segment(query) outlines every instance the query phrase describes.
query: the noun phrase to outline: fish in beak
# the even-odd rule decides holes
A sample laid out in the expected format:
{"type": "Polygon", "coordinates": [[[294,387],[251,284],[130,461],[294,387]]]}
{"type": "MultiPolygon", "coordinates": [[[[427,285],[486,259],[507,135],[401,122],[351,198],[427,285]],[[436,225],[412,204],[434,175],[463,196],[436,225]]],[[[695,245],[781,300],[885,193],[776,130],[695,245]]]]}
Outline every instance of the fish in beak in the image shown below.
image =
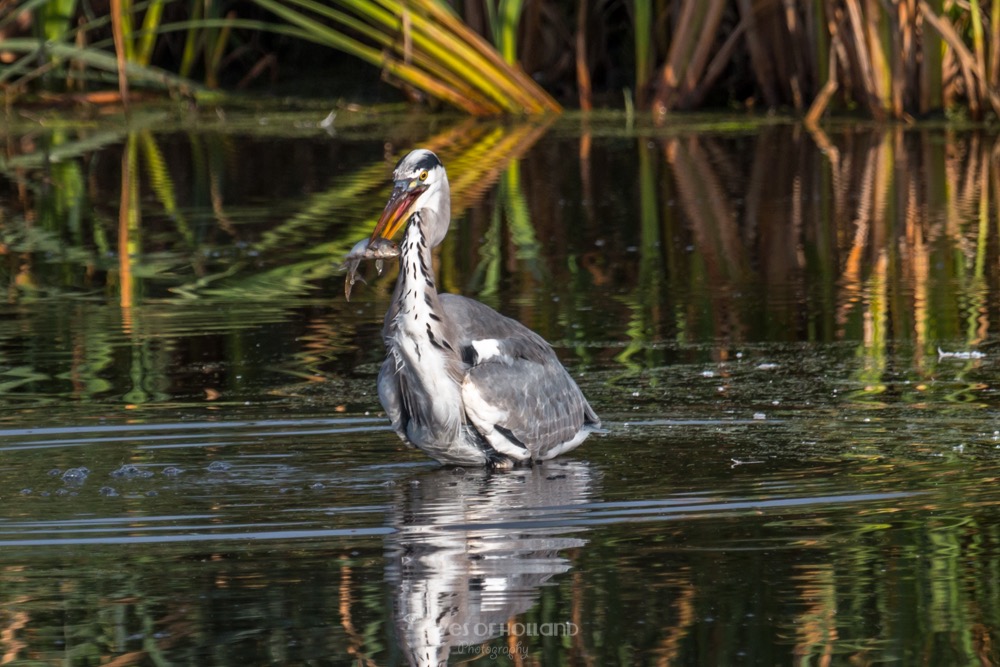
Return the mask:
{"type": "Polygon", "coordinates": [[[391,240],[406,223],[412,215],[412,207],[416,200],[427,188],[417,180],[407,180],[405,181],[397,181],[387,204],[374,229],[370,238],[371,243],[381,238],[391,240]]]}

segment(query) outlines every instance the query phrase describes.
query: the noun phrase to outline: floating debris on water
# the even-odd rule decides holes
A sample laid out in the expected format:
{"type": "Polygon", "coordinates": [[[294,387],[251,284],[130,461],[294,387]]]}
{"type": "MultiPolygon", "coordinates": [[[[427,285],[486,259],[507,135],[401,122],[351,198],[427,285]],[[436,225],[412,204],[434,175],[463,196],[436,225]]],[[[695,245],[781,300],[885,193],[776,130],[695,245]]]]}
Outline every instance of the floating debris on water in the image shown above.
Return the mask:
{"type": "Polygon", "coordinates": [[[337,115],[336,110],[332,110],[319,124],[319,127],[328,131],[333,129],[337,115]]]}
{"type": "Polygon", "coordinates": [[[761,464],[765,462],[762,460],[742,460],[731,458],[732,463],[731,468],[734,468],[740,465],[757,464],[761,464]]]}
{"type": "Polygon", "coordinates": [[[939,359],[950,358],[964,360],[985,358],[985,353],[975,350],[967,351],[947,352],[938,347],[938,355],[939,359]]]}

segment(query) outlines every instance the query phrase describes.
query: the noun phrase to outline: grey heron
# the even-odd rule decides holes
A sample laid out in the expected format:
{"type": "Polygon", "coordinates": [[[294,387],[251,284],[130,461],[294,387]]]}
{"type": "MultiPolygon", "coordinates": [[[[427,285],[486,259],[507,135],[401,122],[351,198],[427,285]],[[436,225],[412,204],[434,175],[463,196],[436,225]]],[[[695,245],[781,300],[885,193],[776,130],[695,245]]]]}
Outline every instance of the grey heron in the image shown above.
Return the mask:
{"type": "Polygon", "coordinates": [[[451,201],[449,181],[440,159],[430,151],[418,148],[400,160],[393,173],[394,189],[368,243],[372,246],[391,239],[405,226],[399,249],[399,271],[394,293],[384,322],[383,335],[387,353],[376,383],[380,400],[399,438],[444,464],[506,468],[522,462],[544,461],[574,449],[600,425],[600,420],[549,344],[540,336],[520,323],[472,299],[437,291],[431,251],[444,240],[450,224],[451,201]]]}

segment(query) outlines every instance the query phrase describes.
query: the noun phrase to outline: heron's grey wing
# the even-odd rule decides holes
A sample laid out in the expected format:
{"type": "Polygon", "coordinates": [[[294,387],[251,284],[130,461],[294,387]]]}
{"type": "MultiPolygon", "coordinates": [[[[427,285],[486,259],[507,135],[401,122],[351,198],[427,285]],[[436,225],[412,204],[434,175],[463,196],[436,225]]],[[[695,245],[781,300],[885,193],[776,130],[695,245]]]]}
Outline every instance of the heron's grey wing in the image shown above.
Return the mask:
{"type": "Polygon", "coordinates": [[[518,460],[550,458],[579,444],[590,430],[599,426],[599,419],[548,343],[525,326],[475,301],[454,295],[441,295],[441,302],[450,323],[456,328],[454,333],[467,367],[463,384],[463,397],[468,418],[495,449],[518,460]]]}
{"type": "Polygon", "coordinates": [[[496,450],[518,460],[551,458],[578,445],[594,427],[596,420],[588,420],[594,413],[573,380],[559,364],[543,364],[528,360],[515,360],[509,363],[491,360],[470,368],[462,385],[467,417],[496,450]]]}
{"type": "Polygon", "coordinates": [[[379,399],[392,423],[393,430],[408,446],[416,447],[410,440],[408,432],[411,427],[426,428],[428,421],[426,402],[414,395],[415,388],[412,381],[391,350],[389,339],[394,329],[393,323],[398,314],[401,300],[399,294],[401,283],[397,281],[395,293],[385,316],[383,334],[388,352],[387,356],[381,367],[377,383],[379,399]]]}
{"type": "Polygon", "coordinates": [[[406,435],[406,427],[409,419],[405,408],[400,383],[400,378],[396,370],[395,362],[391,355],[383,363],[378,376],[377,385],[379,399],[387,415],[391,421],[393,429],[406,444],[412,446],[406,435]]]}

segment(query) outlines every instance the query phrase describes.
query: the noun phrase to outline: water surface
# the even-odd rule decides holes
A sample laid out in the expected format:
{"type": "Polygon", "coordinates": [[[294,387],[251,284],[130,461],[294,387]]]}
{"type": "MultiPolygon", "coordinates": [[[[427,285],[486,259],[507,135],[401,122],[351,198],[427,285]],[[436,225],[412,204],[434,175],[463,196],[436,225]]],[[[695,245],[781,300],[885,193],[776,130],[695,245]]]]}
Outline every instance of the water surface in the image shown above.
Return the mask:
{"type": "Polygon", "coordinates": [[[997,663],[1000,616],[1000,427],[996,386],[1000,249],[994,135],[958,130],[838,128],[810,133],[795,125],[694,117],[659,129],[601,116],[542,124],[478,124],[450,118],[380,118],[342,112],[332,135],[318,126],[325,113],[272,110],[196,118],[137,114],[129,124],[11,120],[0,165],[0,462],[0,664],[433,664],[481,659],[507,664],[997,663]],[[393,270],[344,296],[338,261],[370,229],[388,193],[392,160],[418,144],[438,151],[452,176],[455,221],[437,262],[442,288],[479,298],[548,338],[604,420],[606,430],[558,461],[505,474],[445,468],[404,447],[389,429],[374,391],[393,270]]]}

